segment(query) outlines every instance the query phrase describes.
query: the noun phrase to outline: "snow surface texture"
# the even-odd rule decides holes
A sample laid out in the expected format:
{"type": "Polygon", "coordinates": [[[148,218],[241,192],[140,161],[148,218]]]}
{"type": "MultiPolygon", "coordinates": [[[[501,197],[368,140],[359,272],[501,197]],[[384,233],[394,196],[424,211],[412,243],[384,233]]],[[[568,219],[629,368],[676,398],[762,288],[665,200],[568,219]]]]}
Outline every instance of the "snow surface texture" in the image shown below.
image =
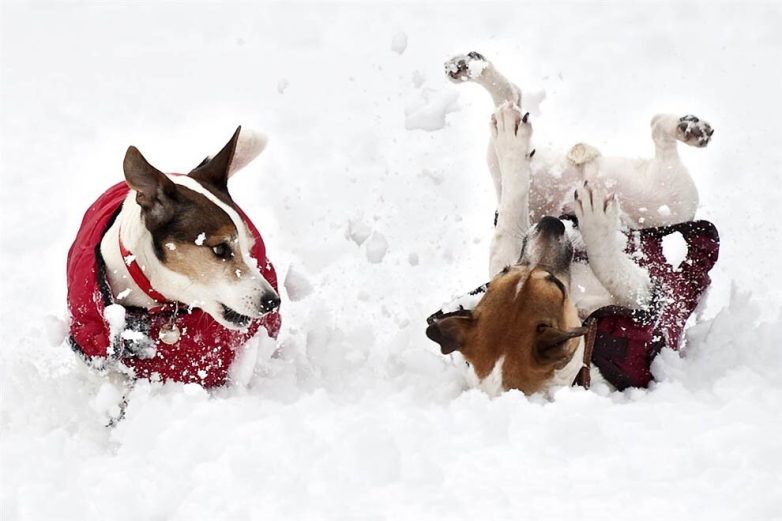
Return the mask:
{"type": "Polygon", "coordinates": [[[497,519],[770,520],[782,516],[782,363],[778,225],[782,74],[780,7],[773,4],[568,5],[380,5],[366,6],[175,4],[129,6],[30,5],[2,3],[2,140],[0,352],[0,469],[2,520],[497,519]],[[650,389],[613,393],[563,388],[551,402],[510,391],[494,400],[477,391],[464,391],[463,369],[424,337],[425,317],[444,302],[484,283],[494,194],[483,160],[491,102],[477,85],[452,85],[442,74],[445,59],[472,50],[483,52],[520,84],[544,87],[547,96],[534,123],[537,147],[590,142],[605,154],[650,155],[649,121],[656,112],[695,113],[716,125],[715,139],[706,150],[680,149],[701,191],[700,216],[714,221],[722,232],[722,251],[702,320],[689,330],[684,356],[664,351],[654,366],[659,381],[650,389]],[[283,292],[283,326],[278,345],[260,339],[247,346],[231,373],[237,384],[210,394],[195,386],[140,384],[130,393],[126,417],[112,430],[103,426],[117,411],[123,390],[118,382],[89,375],[63,343],[65,256],[86,207],[108,186],[120,180],[123,152],[132,143],[158,168],[185,171],[224,144],[239,123],[269,135],[268,150],[231,180],[232,193],[261,230],[290,297],[283,292]]]}

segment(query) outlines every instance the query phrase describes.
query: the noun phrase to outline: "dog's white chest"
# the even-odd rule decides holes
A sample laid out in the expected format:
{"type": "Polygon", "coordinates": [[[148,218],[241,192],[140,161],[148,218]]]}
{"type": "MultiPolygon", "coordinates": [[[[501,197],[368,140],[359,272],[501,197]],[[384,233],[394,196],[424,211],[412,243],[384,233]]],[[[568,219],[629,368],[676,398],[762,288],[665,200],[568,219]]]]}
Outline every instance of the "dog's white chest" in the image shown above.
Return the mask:
{"type": "Polygon", "coordinates": [[[505,359],[504,354],[496,362],[491,372],[485,377],[481,379],[476,375],[473,365],[469,365],[467,379],[470,387],[480,389],[490,396],[494,397],[499,395],[504,391],[502,371],[505,359]]]}

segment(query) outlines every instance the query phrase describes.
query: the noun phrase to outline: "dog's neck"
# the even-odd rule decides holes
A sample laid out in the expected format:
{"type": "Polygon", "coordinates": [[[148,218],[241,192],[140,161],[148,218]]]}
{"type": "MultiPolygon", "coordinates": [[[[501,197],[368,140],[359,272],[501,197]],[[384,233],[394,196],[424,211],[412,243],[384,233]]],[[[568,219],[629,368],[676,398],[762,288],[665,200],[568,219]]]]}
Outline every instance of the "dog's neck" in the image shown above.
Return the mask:
{"type": "Polygon", "coordinates": [[[141,209],[135,200],[136,192],[131,190],[123,203],[121,211],[102,239],[100,247],[101,253],[105,263],[107,279],[113,295],[117,302],[123,305],[150,308],[160,305],[146,294],[130,275],[124,258],[120,250],[120,236],[125,247],[135,258],[136,262],[150,281],[154,289],[154,280],[158,278],[158,271],[165,269],[155,255],[151,235],[144,224],[141,214],[141,209]]]}

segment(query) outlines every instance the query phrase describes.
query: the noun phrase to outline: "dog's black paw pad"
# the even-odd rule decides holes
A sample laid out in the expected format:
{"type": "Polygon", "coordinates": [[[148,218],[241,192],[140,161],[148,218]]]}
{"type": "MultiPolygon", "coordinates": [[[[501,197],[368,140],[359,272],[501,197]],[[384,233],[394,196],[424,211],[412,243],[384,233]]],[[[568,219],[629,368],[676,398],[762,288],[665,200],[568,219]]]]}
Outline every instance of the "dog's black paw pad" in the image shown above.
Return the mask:
{"type": "Polygon", "coordinates": [[[484,56],[479,53],[473,51],[463,55],[456,56],[445,63],[445,71],[447,76],[454,81],[466,81],[478,77],[481,73],[488,63],[484,56]]]}
{"type": "Polygon", "coordinates": [[[686,115],[680,118],[677,126],[678,136],[681,141],[689,145],[699,147],[704,147],[708,145],[714,132],[714,130],[709,123],[693,115],[686,115]]]}

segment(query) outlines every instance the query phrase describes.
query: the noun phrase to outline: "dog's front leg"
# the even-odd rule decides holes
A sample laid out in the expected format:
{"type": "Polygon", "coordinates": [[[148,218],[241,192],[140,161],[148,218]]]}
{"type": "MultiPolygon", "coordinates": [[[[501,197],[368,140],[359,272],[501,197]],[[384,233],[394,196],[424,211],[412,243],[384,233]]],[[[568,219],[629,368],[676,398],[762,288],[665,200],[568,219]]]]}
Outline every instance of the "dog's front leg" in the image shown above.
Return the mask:
{"type": "Polygon", "coordinates": [[[615,303],[624,307],[635,308],[644,307],[650,303],[652,295],[652,284],[648,271],[634,263],[624,251],[623,236],[620,231],[620,211],[618,202],[613,195],[607,196],[603,190],[591,187],[586,184],[575,192],[575,211],[581,233],[585,244],[590,267],[599,281],[615,299],[615,303]]]}
{"type": "Polygon", "coordinates": [[[528,114],[522,115],[516,106],[507,103],[498,108],[492,118],[490,128],[501,181],[497,220],[490,250],[490,276],[492,277],[507,266],[515,264],[519,261],[524,237],[529,228],[529,188],[530,184],[529,143],[532,130],[528,120],[528,114]]]}

